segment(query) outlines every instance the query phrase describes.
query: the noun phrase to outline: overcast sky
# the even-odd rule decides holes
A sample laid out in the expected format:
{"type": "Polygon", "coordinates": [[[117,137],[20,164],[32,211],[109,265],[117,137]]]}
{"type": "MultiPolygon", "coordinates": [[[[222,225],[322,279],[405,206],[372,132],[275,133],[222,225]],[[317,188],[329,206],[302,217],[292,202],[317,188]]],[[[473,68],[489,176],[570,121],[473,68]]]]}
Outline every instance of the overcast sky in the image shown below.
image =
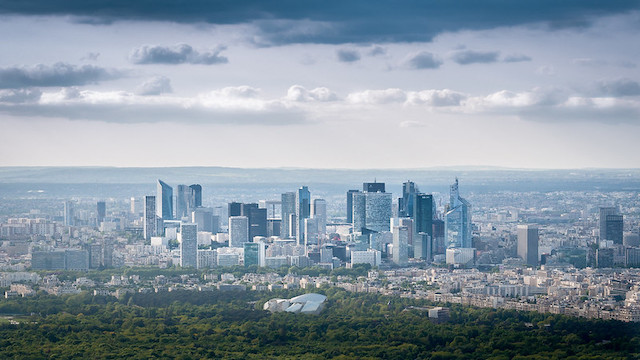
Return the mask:
{"type": "Polygon", "coordinates": [[[528,168],[640,167],[640,2],[567,0],[477,1],[262,1],[84,1],[21,0],[0,2],[0,166],[61,165],[98,166],[207,166],[349,168],[420,168],[436,166],[496,166],[528,168]]]}

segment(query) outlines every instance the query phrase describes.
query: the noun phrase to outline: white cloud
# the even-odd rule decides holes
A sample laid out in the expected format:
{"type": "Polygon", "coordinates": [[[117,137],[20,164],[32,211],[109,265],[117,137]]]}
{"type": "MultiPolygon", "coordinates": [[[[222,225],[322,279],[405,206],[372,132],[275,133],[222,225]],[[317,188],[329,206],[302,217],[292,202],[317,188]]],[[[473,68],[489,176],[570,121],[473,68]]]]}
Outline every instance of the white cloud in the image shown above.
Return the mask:
{"type": "Polygon", "coordinates": [[[322,102],[333,101],[339,100],[338,99],[337,95],[326,87],[321,87],[308,90],[302,86],[298,85],[293,85],[288,89],[286,99],[290,101],[301,102],[318,101],[322,102]]]}
{"type": "Polygon", "coordinates": [[[406,101],[407,97],[406,93],[402,90],[397,88],[389,88],[391,89],[379,90],[368,90],[360,92],[352,93],[347,96],[347,101],[351,103],[358,104],[379,104],[398,103],[402,103],[406,101]]]}

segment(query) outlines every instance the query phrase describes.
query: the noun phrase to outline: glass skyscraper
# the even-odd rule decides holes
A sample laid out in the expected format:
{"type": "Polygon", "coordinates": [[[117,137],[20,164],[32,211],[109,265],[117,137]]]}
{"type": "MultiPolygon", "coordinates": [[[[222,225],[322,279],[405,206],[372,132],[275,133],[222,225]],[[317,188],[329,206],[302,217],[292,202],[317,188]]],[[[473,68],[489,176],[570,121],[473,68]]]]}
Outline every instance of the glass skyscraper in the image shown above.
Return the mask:
{"type": "Polygon", "coordinates": [[[173,188],[164,182],[158,179],[157,186],[157,196],[158,202],[156,208],[157,216],[163,220],[173,220],[173,188]]]}
{"type": "Polygon", "coordinates": [[[305,245],[304,232],[305,232],[304,225],[304,219],[308,218],[310,217],[311,197],[310,192],[307,186],[302,186],[296,193],[296,210],[297,232],[297,239],[299,245],[305,245]]]}
{"type": "Polygon", "coordinates": [[[459,196],[458,179],[456,178],[455,182],[450,188],[450,203],[447,211],[445,215],[445,239],[447,248],[472,248],[472,235],[471,218],[470,214],[471,206],[468,201],[459,196]]]}

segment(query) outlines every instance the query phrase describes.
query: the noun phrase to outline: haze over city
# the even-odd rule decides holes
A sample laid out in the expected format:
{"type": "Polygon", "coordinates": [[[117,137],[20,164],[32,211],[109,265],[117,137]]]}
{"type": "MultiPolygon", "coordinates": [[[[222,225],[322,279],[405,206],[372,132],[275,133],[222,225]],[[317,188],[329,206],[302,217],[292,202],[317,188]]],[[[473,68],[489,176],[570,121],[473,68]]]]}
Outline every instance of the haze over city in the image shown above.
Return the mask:
{"type": "Polygon", "coordinates": [[[194,2],[177,6],[169,2],[47,2],[38,0],[0,3],[0,124],[4,139],[0,142],[1,166],[200,166],[336,168],[426,168],[436,166],[495,166],[521,168],[634,168],[639,166],[640,85],[638,71],[640,14],[638,1],[594,2],[572,1],[485,1],[372,3],[367,1],[194,2]]]}

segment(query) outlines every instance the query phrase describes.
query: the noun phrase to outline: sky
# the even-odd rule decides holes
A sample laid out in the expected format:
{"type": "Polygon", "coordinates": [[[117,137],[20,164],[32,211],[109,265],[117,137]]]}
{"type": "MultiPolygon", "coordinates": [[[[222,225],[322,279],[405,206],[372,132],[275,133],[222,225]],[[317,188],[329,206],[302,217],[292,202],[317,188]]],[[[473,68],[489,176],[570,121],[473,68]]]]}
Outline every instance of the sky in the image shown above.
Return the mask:
{"type": "Polygon", "coordinates": [[[493,166],[519,168],[639,168],[640,160],[640,1],[542,0],[314,1],[174,1],[85,1],[13,0],[0,2],[0,166],[195,166],[339,168],[421,168],[451,166],[493,166]]]}

